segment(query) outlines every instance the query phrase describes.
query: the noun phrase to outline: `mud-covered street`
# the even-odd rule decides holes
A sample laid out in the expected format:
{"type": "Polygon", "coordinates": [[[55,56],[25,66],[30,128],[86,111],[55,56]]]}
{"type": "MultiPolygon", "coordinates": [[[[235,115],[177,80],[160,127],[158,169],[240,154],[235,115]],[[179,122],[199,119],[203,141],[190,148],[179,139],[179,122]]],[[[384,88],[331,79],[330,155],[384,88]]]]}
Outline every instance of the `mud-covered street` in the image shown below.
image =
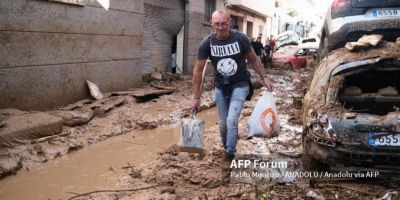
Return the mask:
{"type": "MultiPolygon", "coordinates": [[[[236,160],[250,160],[265,163],[286,163],[286,167],[235,168],[225,161],[218,131],[217,116],[213,95],[212,77],[206,78],[200,117],[206,121],[204,134],[205,142],[205,155],[194,153],[180,152],[176,145],[179,138],[179,119],[190,115],[191,91],[191,77],[163,74],[162,80],[150,79],[149,88],[170,88],[174,92],[157,97],[152,96],[141,99],[131,96],[129,92],[121,92],[109,95],[104,102],[118,101],[100,115],[95,115],[88,124],[73,126],[63,126],[62,132],[56,136],[45,137],[26,144],[1,149],[1,173],[3,177],[0,182],[0,199],[230,199],[369,199],[380,198],[385,195],[399,198],[394,193],[399,187],[394,175],[390,178],[382,176],[373,177],[369,176],[357,177],[356,173],[367,175],[363,172],[349,170],[353,177],[335,172],[318,172],[316,177],[302,168],[301,113],[302,99],[307,89],[307,83],[312,67],[299,70],[285,70],[277,68],[270,71],[275,87],[274,93],[280,121],[281,131],[277,137],[247,139],[247,122],[257,100],[265,89],[259,86],[252,101],[247,101],[240,120],[236,160]]],[[[84,100],[49,113],[73,107],[85,108],[96,102],[92,100],[84,100]]],[[[254,74],[253,83],[260,79],[254,74]]]]}
{"type": "Polygon", "coordinates": [[[132,200],[185,199],[330,200],[400,200],[400,0],[231,0],[17,0],[0,2],[0,200],[132,200]]]}

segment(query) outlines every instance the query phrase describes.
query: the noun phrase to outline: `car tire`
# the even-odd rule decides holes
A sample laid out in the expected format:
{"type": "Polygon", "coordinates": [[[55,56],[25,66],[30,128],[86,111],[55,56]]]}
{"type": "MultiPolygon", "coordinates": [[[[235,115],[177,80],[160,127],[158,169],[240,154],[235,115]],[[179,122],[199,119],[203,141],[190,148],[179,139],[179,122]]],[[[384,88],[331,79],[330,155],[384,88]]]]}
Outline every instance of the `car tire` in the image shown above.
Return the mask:
{"type": "Polygon", "coordinates": [[[302,139],[303,141],[303,151],[302,158],[303,168],[307,170],[311,170],[324,171],[328,170],[329,166],[326,164],[319,161],[312,157],[311,146],[312,141],[304,134],[302,139]]]}

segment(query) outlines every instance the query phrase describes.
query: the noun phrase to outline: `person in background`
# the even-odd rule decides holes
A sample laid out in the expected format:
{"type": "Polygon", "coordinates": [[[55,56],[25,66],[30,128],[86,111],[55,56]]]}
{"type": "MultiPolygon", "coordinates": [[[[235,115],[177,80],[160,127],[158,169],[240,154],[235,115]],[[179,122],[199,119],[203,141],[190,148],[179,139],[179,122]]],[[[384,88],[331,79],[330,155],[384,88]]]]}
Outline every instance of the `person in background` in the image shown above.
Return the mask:
{"type": "Polygon", "coordinates": [[[268,41],[268,42],[271,47],[272,53],[275,52],[276,41],[275,40],[273,35],[271,35],[268,41]]]}
{"type": "Polygon", "coordinates": [[[251,46],[253,46],[255,44],[256,40],[257,39],[253,37],[252,39],[251,37],[251,46]]]}
{"type": "Polygon", "coordinates": [[[215,97],[219,118],[219,131],[225,152],[225,159],[232,160],[235,156],[238,133],[239,118],[243,108],[245,100],[249,98],[248,96],[251,92],[250,87],[250,76],[247,70],[246,58],[248,63],[252,65],[254,69],[261,78],[265,87],[272,92],[273,88],[273,82],[268,78],[260,60],[254,52],[252,48],[249,40],[245,34],[237,31],[230,31],[230,25],[231,21],[229,12],[225,10],[217,10],[213,12],[211,23],[213,29],[213,33],[204,38],[200,45],[197,57],[193,71],[193,87],[194,95],[192,105],[192,112],[199,108],[201,95],[200,90],[203,69],[205,65],[207,58],[210,58],[212,64],[214,69],[215,91],[215,97]]]}
{"type": "Polygon", "coordinates": [[[264,58],[263,60],[265,65],[271,68],[272,66],[271,67],[272,52],[272,48],[270,44],[269,45],[269,41],[267,38],[266,43],[266,45],[264,47],[264,58]]]}
{"type": "Polygon", "coordinates": [[[261,39],[259,36],[256,41],[253,43],[252,44],[253,49],[256,55],[261,59],[262,55],[263,48],[263,44],[261,43],[261,39]]]}

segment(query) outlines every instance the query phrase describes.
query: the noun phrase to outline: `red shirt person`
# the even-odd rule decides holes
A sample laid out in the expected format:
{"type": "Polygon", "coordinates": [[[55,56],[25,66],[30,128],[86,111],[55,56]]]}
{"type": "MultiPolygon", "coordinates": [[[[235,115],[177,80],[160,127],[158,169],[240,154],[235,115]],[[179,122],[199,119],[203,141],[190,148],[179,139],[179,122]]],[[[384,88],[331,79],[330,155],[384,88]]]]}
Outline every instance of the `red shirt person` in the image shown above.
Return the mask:
{"type": "Polygon", "coordinates": [[[271,35],[268,41],[268,42],[271,47],[272,52],[274,52],[275,51],[275,47],[276,43],[273,35],[271,35]]]}

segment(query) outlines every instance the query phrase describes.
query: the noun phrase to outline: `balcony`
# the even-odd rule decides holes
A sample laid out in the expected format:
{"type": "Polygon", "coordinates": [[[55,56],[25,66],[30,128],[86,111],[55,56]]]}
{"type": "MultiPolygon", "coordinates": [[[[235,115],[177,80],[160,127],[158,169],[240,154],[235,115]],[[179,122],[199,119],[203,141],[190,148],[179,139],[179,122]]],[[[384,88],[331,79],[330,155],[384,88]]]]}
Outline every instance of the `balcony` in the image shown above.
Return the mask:
{"type": "Polygon", "coordinates": [[[274,17],[275,1],[271,0],[265,1],[267,0],[230,0],[229,2],[231,6],[237,7],[243,10],[259,15],[263,17],[274,17]]]}

